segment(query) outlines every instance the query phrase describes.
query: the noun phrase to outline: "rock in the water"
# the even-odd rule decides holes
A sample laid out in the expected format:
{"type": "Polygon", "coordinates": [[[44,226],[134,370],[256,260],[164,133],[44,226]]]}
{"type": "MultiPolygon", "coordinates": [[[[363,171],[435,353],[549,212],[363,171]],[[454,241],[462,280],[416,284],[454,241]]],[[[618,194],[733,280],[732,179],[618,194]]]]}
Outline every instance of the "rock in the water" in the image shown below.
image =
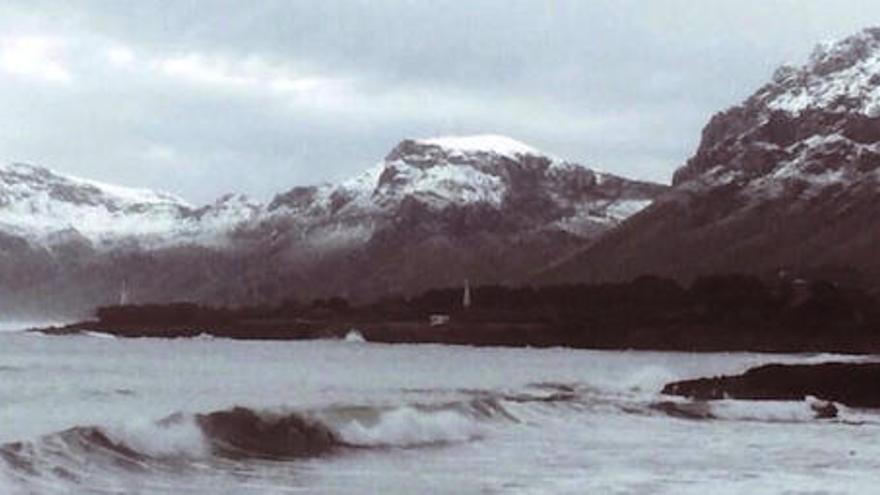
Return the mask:
{"type": "MultiPolygon", "coordinates": [[[[794,365],[772,364],[750,369],[742,375],[695,379],[671,383],[664,386],[663,393],[705,400],[714,400],[727,398],[753,400],[804,400],[810,396],[825,401],[832,401],[852,407],[880,408],[880,363],[824,363],[813,365],[794,365]]],[[[837,413],[835,404],[814,402],[813,407],[819,417],[833,417],[837,413]]]]}
{"type": "Polygon", "coordinates": [[[809,403],[811,410],[815,413],[817,418],[824,419],[836,418],[838,414],[838,407],[833,402],[827,401],[823,401],[813,398],[807,398],[810,399],[809,403]]]}

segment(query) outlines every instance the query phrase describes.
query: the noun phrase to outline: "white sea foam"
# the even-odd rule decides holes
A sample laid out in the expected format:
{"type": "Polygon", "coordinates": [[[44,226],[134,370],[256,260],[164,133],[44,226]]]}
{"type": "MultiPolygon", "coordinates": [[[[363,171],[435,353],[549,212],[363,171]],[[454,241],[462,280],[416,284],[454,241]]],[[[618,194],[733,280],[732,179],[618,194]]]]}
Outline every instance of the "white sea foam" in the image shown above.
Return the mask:
{"type": "Polygon", "coordinates": [[[344,341],[351,343],[363,343],[367,341],[361,332],[355,329],[351,329],[344,337],[344,341]]]}
{"type": "Polygon", "coordinates": [[[369,424],[356,420],[340,427],[339,432],[346,442],[354,445],[365,446],[409,447],[428,445],[466,442],[481,437],[486,431],[486,427],[477,420],[456,411],[447,410],[430,412],[410,407],[401,407],[381,414],[375,423],[369,424]]]}
{"type": "Polygon", "coordinates": [[[194,458],[206,457],[209,453],[209,446],[203,434],[191,416],[181,415],[173,420],[158,422],[145,418],[126,422],[104,429],[109,437],[141,453],[160,458],[180,456],[194,458]]]}
{"type": "Polygon", "coordinates": [[[61,325],[62,323],[55,321],[0,321],[0,332],[19,332],[33,328],[43,328],[52,326],[61,325]]]}
{"type": "Polygon", "coordinates": [[[117,338],[113,335],[105,332],[91,331],[83,331],[82,335],[90,337],[108,339],[114,339],[117,338]]]}
{"type": "Polygon", "coordinates": [[[809,422],[817,419],[816,413],[807,401],[755,401],[733,400],[724,400],[711,403],[711,414],[719,419],[748,421],[781,422],[809,422]]]}

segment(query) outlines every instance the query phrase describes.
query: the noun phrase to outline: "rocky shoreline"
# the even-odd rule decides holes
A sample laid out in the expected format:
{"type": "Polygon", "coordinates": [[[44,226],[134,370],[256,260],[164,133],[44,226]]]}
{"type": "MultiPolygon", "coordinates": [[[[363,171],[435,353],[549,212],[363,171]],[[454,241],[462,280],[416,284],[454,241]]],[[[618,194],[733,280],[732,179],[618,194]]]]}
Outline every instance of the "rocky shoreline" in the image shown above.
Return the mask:
{"type": "Polygon", "coordinates": [[[584,349],[702,352],[765,352],[769,353],[826,352],[849,354],[870,354],[876,352],[877,346],[803,342],[799,343],[786,339],[713,339],[712,327],[689,326],[653,327],[637,326],[616,331],[586,332],[569,325],[537,321],[478,321],[456,320],[440,325],[432,325],[426,320],[385,320],[366,318],[316,320],[295,318],[272,319],[232,319],[224,321],[166,322],[121,322],[90,320],[67,325],[28,329],[47,335],[69,335],[99,333],[125,338],[183,338],[210,337],[249,340],[286,340],[341,339],[354,330],[369,342],[393,344],[429,344],[519,347],[562,347],[584,349]]]}

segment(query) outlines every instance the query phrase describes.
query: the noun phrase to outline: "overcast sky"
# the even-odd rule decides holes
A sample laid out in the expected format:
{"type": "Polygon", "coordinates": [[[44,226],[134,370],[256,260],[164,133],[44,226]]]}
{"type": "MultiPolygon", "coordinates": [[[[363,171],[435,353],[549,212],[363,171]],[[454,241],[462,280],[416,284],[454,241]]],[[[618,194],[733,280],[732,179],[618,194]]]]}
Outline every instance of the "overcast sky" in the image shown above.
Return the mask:
{"type": "Polygon", "coordinates": [[[198,204],[228,192],[243,192],[262,200],[293,186],[345,178],[377,162],[402,138],[481,133],[506,134],[555,155],[620,174],[663,181],[694,151],[702,126],[713,113],[738,102],[768,80],[777,64],[803,61],[817,42],[846,36],[880,19],[880,1],[742,1],[548,1],[438,1],[289,1],[77,1],[3,0],[0,15],[0,159],[44,165],[71,174],[128,185],[150,187],[176,193],[198,204]]]}

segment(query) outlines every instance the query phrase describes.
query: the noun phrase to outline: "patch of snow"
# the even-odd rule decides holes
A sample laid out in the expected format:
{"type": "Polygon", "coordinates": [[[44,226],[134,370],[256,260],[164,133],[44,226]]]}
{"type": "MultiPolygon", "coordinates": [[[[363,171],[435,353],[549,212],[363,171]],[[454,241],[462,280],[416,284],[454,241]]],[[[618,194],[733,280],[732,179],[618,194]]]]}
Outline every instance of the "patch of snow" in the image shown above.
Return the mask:
{"type": "Polygon", "coordinates": [[[838,42],[820,44],[813,53],[808,63],[799,69],[788,69],[780,73],[777,84],[792,86],[772,97],[767,103],[767,108],[798,114],[808,109],[845,110],[836,106],[842,100],[850,99],[858,102],[857,112],[873,117],[880,115],[880,86],[876,82],[880,74],[880,43],[872,33],[864,32],[838,42]],[[841,64],[842,69],[830,71],[818,69],[836,59],[850,57],[853,61],[852,65],[841,64]]]}
{"type": "Polygon", "coordinates": [[[601,184],[604,178],[603,176],[608,174],[593,166],[587,167],[578,163],[562,160],[549,155],[542,155],[551,160],[550,163],[549,169],[555,171],[565,171],[588,170],[593,172],[596,176],[597,184],[601,184]]]}
{"type": "Polygon", "coordinates": [[[644,199],[633,199],[629,200],[620,200],[612,202],[606,209],[606,215],[620,222],[648,207],[653,201],[644,199]]]}
{"type": "Polygon", "coordinates": [[[397,169],[398,175],[402,180],[401,186],[383,188],[378,191],[393,199],[401,199],[406,196],[416,196],[433,201],[440,207],[450,204],[467,204],[482,202],[498,206],[502,203],[506,188],[501,178],[484,172],[468,165],[443,164],[424,169],[417,168],[400,161],[389,164],[397,169]]]}
{"type": "Polygon", "coordinates": [[[768,103],[768,109],[785,111],[792,114],[799,114],[806,109],[816,104],[816,98],[805,91],[800,89],[784,93],[776,97],[768,103]]]}
{"type": "Polygon", "coordinates": [[[460,136],[449,136],[417,140],[418,143],[438,146],[444,149],[468,153],[477,152],[489,152],[513,158],[523,155],[543,156],[537,149],[521,142],[505,136],[490,134],[484,135],[460,136]]]}
{"type": "Polygon", "coordinates": [[[610,225],[617,225],[650,205],[654,201],[646,199],[620,199],[616,200],[599,200],[581,203],[577,207],[574,214],[554,222],[555,227],[571,234],[583,237],[591,237],[599,231],[604,230],[610,225]]]}
{"type": "Polygon", "coordinates": [[[577,208],[574,214],[558,220],[552,224],[554,227],[560,230],[579,237],[589,237],[598,230],[604,230],[608,224],[612,223],[610,219],[604,216],[601,208],[595,208],[588,205],[581,205],[581,207],[577,208]]]}
{"type": "Polygon", "coordinates": [[[360,174],[340,183],[340,187],[352,191],[370,194],[374,191],[377,186],[382,173],[386,167],[385,162],[379,162],[360,174]]]}
{"type": "Polygon", "coordinates": [[[188,207],[192,206],[181,198],[174,195],[145,188],[134,188],[115,185],[93,180],[58,174],[75,185],[85,185],[95,187],[105,194],[116,197],[121,201],[140,204],[171,204],[188,207]]]}
{"type": "Polygon", "coordinates": [[[345,248],[360,244],[369,240],[376,229],[372,222],[346,223],[348,222],[334,222],[317,226],[310,229],[306,238],[308,247],[312,248],[318,251],[325,252],[331,250],[345,248]]]}
{"type": "Polygon", "coordinates": [[[220,199],[212,205],[197,219],[191,219],[181,220],[180,225],[173,229],[174,234],[172,239],[185,239],[189,242],[207,246],[223,246],[228,240],[229,234],[239,225],[257,220],[263,211],[263,205],[250,199],[243,195],[227,195],[220,199]]]}
{"type": "Polygon", "coordinates": [[[827,169],[811,170],[807,168],[816,164],[816,155],[821,156],[830,147],[835,147],[845,144],[852,153],[858,154],[864,151],[876,153],[880,150],[876,144],[863,144],[854,142],[838,133],[811,136],[800,144],[792,145],[789,150],[801,149],[799,153],[778,164],[772,172],[749,182],[744,192],[756,204],[769,199],[778,198],[786,192],[786,185],[796,181],[800,186],[800,200],[808,200],[830,186],[839,185],[850,186],[856,184],[866,184],[877,180],[876,175],[861,173],[851,167],[829,165],[827,169]]]}
{"type": "Polygon", "coordinates": [[[702,173],[691,177],[688,181],[676,186],[678,190],[683,191],[694,192],[716,187],[730,183],[737,179],[742,174],[741,170],[720,165],[716,165],[702,173]]]}

